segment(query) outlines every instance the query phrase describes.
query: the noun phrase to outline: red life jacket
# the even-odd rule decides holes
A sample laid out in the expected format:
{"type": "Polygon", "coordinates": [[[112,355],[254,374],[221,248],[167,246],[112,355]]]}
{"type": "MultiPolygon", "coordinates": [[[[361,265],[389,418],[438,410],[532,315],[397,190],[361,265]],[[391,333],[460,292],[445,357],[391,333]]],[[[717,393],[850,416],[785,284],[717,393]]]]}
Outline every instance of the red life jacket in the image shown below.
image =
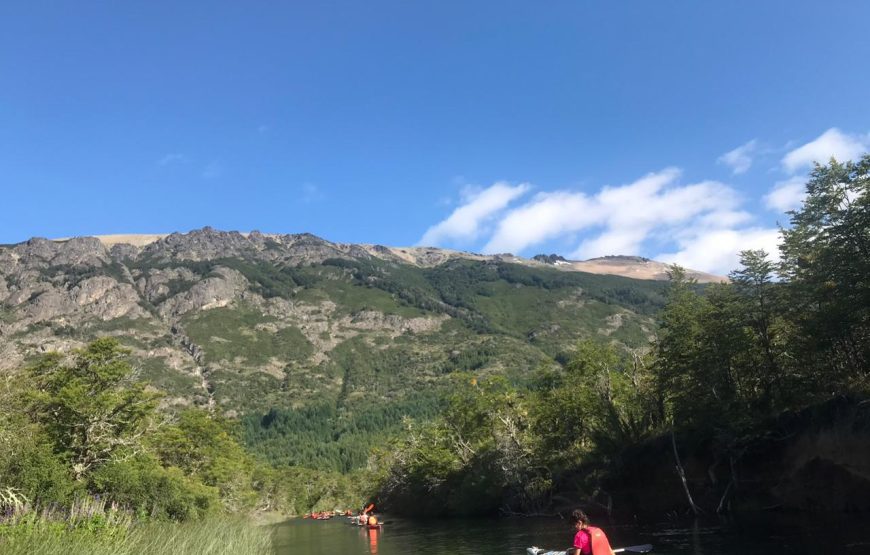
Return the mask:
{"type": "Polygon", "coordinates": [[[590,526],[586,529],[591,539],[592,555],[612,555],[612,549],[606,536],[600,528],[590,526]]]}

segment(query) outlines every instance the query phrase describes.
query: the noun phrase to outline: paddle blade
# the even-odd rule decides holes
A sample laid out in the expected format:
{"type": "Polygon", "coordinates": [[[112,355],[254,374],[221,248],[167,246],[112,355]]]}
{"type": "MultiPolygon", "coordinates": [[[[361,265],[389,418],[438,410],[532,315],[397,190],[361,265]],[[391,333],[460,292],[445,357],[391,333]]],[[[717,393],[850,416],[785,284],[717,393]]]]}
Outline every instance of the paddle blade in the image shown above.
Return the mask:
{"type": "Polygon", "coordinates": [[[653,550],[653,546],[650,544],[645,544],[643,545],[631,546],[622,548],[614,549],[614,553],[648,553],[653,550]]]}

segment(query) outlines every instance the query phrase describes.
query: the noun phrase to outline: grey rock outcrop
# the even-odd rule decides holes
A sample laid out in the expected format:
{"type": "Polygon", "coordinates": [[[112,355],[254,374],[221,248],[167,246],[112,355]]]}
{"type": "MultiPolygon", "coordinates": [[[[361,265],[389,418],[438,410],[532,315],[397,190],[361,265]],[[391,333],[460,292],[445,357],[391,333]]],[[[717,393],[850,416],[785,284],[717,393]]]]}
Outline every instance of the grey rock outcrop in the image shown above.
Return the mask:
{"type": "Polygon", "coordinates": [[[167,319],[173,319],[193,310],[204,310],[226,306],[233,300],[241,297],[248,288],[248,281],[242,274],[235,270],[223,267],[218,267],[211,272],[215,275],[196,283],[191,288],[168,299],[159,306],[160,315],[167,319]]]}

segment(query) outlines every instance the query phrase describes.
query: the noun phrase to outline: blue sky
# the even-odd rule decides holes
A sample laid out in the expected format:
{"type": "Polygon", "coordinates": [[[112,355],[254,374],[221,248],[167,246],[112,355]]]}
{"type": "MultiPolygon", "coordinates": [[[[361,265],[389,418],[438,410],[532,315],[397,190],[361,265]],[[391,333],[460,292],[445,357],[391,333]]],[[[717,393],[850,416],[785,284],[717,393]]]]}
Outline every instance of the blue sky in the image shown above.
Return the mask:
{"type": "Polygon", "coordinates": [[[867,23],[870,4],[864,1],[641,1],[343,2],[106,2],[6,0],[0,8],[0,243],[41,236],[184,231],[204,226],[280,233],[311,232],[335,241],[408,245],[423,242],[476,251],[553,252],[579,257],[607,254],[636,254],[678,261],[704,270],[727,271],[738,248],[775,245],[775,223],[787,221],[782,210],[800,201],[799,182],[814,157],[853,156],[868,149],[870,125],[867,23]]]}

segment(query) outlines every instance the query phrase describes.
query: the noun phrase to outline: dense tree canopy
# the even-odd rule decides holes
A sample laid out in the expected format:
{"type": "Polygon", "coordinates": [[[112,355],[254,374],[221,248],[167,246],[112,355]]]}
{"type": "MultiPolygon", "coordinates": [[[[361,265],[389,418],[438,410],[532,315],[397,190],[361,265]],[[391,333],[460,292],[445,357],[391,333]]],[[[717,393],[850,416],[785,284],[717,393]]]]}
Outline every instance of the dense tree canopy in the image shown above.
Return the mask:
{"type": "Polygon", "coordinates": [[[711,443],[729,461],[739,457],[741,437],[786,410],[797,410],[846,393],[870,395],[870,283],[870,156],[858,162],[817,166],[809,178],[804,206],[791,213],[791,226],[783,229],[779,263],[762,250],[740,252],[740,266],[729,275],[729,282],[700,287],[678,266],[672,268],[665,307],[658,313],[659,327],[648,351],[630,352],[609,343],[581,342],[562,366],[541,369],[529,389],[502,389],[496,394],[478,385],[459,394],[436,422],[413,433],[393,452],[383,496],[406,505],[423,491],[435,492],[439,506],[415,508],[437,512],[454,511],[450,501],[473,492],[477,504],[533,511],[582,466],[586,496],[596,495],[596,476],[609,470],[624,450],[659,435],[677,433],[711,443]],[[520,469],[515,471],[505,464],[481,465],[479,461],[503,460],[498,437],[504,435],[505,414],[510,414],[520,469]],[[516,495],[524,486],[535,495],[516,495]]]}
{"type": "Polygon", "coordinates": [[[34,421],[41,425],[53,443],[56,451],[68,457],[77,479],[111,460],[136,455],[141,449],[142,439],[153,423],[158,396],[145,390],[145,384],[132,379],[133,369],[124,357],[128,354],[115,339],[103,338],[74,353],[72,363],[66,363],[58,353],[48,354],[30,369],[32,381],[28,394],[29,403],[28,411],[34,421]]]}

